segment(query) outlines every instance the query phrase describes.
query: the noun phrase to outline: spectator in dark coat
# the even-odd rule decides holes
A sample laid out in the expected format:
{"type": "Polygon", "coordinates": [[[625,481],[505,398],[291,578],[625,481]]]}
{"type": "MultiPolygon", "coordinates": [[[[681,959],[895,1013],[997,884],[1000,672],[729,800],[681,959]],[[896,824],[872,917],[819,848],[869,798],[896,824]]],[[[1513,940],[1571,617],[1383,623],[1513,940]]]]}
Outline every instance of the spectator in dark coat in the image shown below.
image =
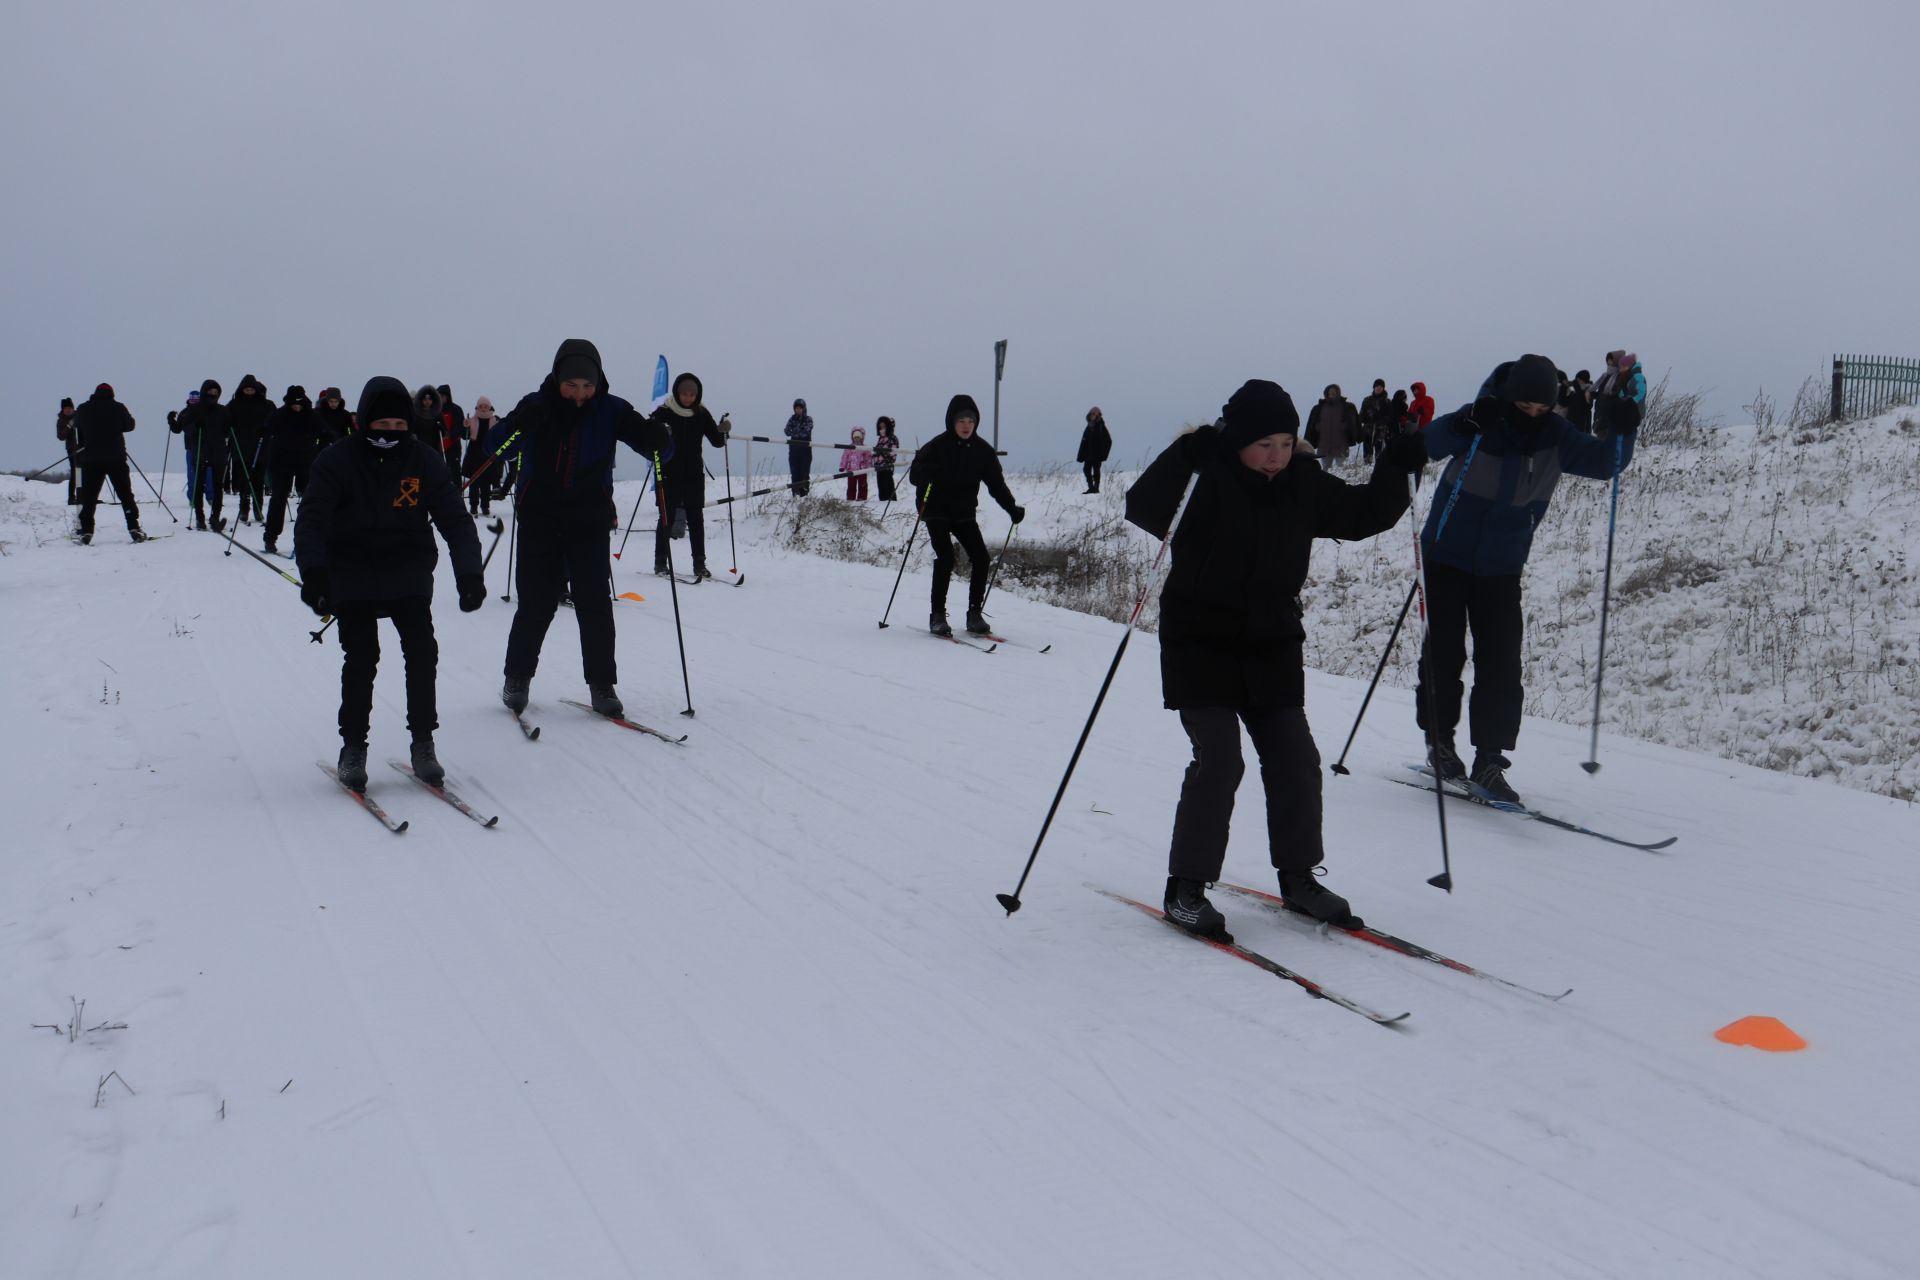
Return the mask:
{"type": "Polygon", "coordinates": [[[882,503],[890,503],[896,500],[895,473],[899,444],[895,422],[890,417],[882,415],[876,419],[875,434],[875,443],[872,450],[878,498],[882,503]]]}
{"type": "Polygon", "coordinates": [[[436,387],[430,384],[423,384],[415,391],[412,414],[412,430],[416,437],[430,448],[445,461],[446,445],[444,436],[445,428],[440,398],[436,387]]]}
{"type": "Polygon", "coordinates": [[[413,772],[424,782],[438,787],[446,777],[435,753],[437,652],[431,612],[433,573],[438,557],[433,528],[447,541],[462,612],[476,611],[486,598],[478,539],[441,454],[413,435],[412,408],[405,385],[395,378],[374,377],[364,387],[357,412],[362,430],[356,437],[328,447],[313,463],[310,487],[296,518],[294,539],[304,601],[318,615],[336,617],[343,660],[338,725],[343,744],[336,771],[342,784],[364,791],[373,684],[379,656],[377,619],[389,618],[399,634],[406,671],[407,718],[413,772]]]}
{"type": "Polygon", "coordinates": [[[793,404],[793,412],[785,426],[790,470],[790,490],[797,496],[803,496],[810,491],[811,445],[814,423],[807,410],[805,399],[796,399],[793,404]]]}
{"type": "Polygon", "coordinates": [[[1096,494],[1100,491],[1101,467],[1111,454],[1112,438],[1100,409],[1096,406],[1088,411],[1076,459],[1082,464],[1087,494],[1096,494]]]}
{"type": "Polygon", "coordinates": [[[229,407],[229,415],[234,453],[228,473],[228,490],[239,494],[239,522],[244,525],[263,518],[265,480],[260,467],[265,422],[275,409],[265,386],[252,373],[243,376],[229,407]]]}
{"type": "Polygon", "coordinates": [[[615,690],[617,675],[610,575],[610,532],[618,521],[611,495],[616,446],[623,443],[649,461],[672,462],[672,435],[611,392],[596,346],[582,338],[561,342],[548,377],[490,431],[480,445],[487,458],[521,461],[515,493],[518,546],[518,605],[507,640],[502,701],[517,714],[525,709],[544,639],[564,592],[570,595],[579,629],[583,668],[594,711],[617,718],[624,710],[615,690]]]}
{"type": "Polygon", "coordinates": [[[353,415],[344,406],[343,397],[339,388],[330,386],[324,389],[314,410],[317,420],[317,447],[322,449],[349,436],[353,430],[353,415]]]}
{"type": "MultiPolygon", "coordinates": [[[[1432,459],[1451,459],[1441,475],[1421,538],[1428,631],[1415,703],[1416,721],[1427,735],[1430,763],[1443,778],[1468,778],[1482,798],[1520,803],[1505,775],[1521,724],[1523,707],[1521,574],[1562,473],[1609,480],[1614,474],[1615,448],[1583,434],[1551,410],[1558,389],[1553,364],[1543,356],[1527,355],[1496,367],[1474,403],[1435,420],[1421,437],[1432,459]],[[1469,714],[1475,759],[1469,771],[1452,745],[1465,691],[1462,680],[1469,629],[1473,638],[1474,684],[1469,714]]],[[[1632,457],[1631,429],[1622,446],[1622,465],[1632,457]]]]}
{"type": "Polygon", "coordinates": [[[1026,514],[1007,486],[994,447],[977,435],[979,411],[973,399],[965,394],[953,396],[945,414],[946,431],[916,453],[908,476],[934,552],[930,631],[951,637],[946,610],[946,597],[955,560],[954,541],[969,555],[971,574],[966,628],[976,635],[990,632],[982,613],[991,562],[976,518],[979,489],[983,483],[1017,526],[1026,514]]]}
{"type": "Polygon", "coordinates": [[[125,437],[137,425],[128,411],[115,398],[112,386],[103,382],[72,417],[71,426],[82,471],[80,488],[79,537],[82,544],[90,544],[94,532],[95,514],[102,485],[109,481],[122,508],[129,535],[135,543],[147,540],[139,525],[137,503],[131,485],[125,437]]]}
{"type": "Polygon", "coordinates": [[[313,462],[321,443],[323,426],[302,386],[288,386],[281,405],[266,421],[263,431],[262,470],[271,496],[264,531],[264,549],[270,554],[277,553],[277,540],[285,524],[288,499],[295,494],[305,495],[313,462]]]}
{"type": "Polygon", "coordinates": [[[1348,485],[1295,451],[1299,417],[1288,394],[1274,382],[1254,380],[1234,392],[1217,424],[1181,436],[1152,463],[1127,493],[1126,518],[1157,538],[1165,538],[1183,496],[1193,487],[1178,528],[1172,531],[1172,564],[1159,602],[1163,703],[1177,712],[1193,747],[1174,820],[1164,905],[1169,920],[1204,936],[1225,937],[1224,921],[1203,892],[1223,871],[1235,791],[1244,771],[1239,734],[1244,723],[1258,756],[1266,802],[1269,854],[1287,905],[1317,919],[1358,926],[1346,899],[1323,888],[1313,873],[1323,859],[1320,760],[1305,713],[1303,590],[1314,540],[1369,538],[1392,527],[1409,504],[1406,474],[1424,465],[1425,453],[1414,436],[1387,446],[1366,486],[1348,485]]]}
{"type": "Polygon", "coordinates": [[[1359,410],[1360,432],[1359,436],[1364,460],[1370,463],[1374,455],[1374,450],[1394,433],[1392,404],[1384,379],[1375,379],[1371,392],[1363,401],[1359,410]]]}
{"type": "Polygon", "coordinates": [[[1345,461],[1351,444],[1360,434],[1359,412],[1344,397],[1338,384],[1330,384],[1325,388],[1322,399],[1309,412],[1305,432],[1305,440],[1327,464],[1345,461]]]}
{"type": "Polygon", "coordinates": [[[1568,386],[1559,409],[1562,416],[1583,433],[1591,434],[1593,430],[1594,390],[1591,376],[1588,370],[1583,369],[1578,371],[1568,386]]]}
{"type": "Polygon", "coordinates": [[[660,517],[655,538],[655,573],[671,574],[669,541],[677,524],[684,523],[690,546],[695,580],[713,577],[706,563],[704,543],[704,495],[705,473],[701,443],[724,448],[730,431],[730,422],[717,423],[703,403],[703,385],[697,376],[683,371],[673,382],[671,394],[652,417],[672,438],[672,461],[664,465],[665,477],[659,488],[660,517]]]}

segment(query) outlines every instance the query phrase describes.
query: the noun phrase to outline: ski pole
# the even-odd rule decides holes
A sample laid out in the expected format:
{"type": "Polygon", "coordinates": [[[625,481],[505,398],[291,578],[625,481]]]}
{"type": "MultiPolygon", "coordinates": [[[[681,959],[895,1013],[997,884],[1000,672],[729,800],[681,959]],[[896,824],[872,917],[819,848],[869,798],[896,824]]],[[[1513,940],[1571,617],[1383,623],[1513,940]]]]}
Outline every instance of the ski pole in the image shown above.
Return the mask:
{"type": "Polygon", "coordinates": [[[1618,499],[1623,461],[1624,437],[1615,435],[1615,460],[1610,503],[1607,550],[1603,575],[1603,590],[1596,671],[1595,695],[1589,760],[1582,762],[1582,768],[1590,774],[1596,774],[1601,767],[1597,758],[1609,607],[1611,571],[1613,560],[1618,499]]]}
{"type": "MultiPolygon", "coordinates": [[[[1421,542],[1422,524],[1416,510],[1413,522],[1415,574],[1422,627],[1422,662],[1428,694],[1428,761],[1433,777],[1443,864],[1443,871],[1426,882],[1451,894],[1453,887],[1450,864],[1450,849],[1446,823],[1445,788],[1431,745],[1438,740],[1439,727],[1437,670],[1434,663],[1431,622],[1429,614],[1425,559],[1421,542]]],[[[1437,546],[1460,493],[1466,473],[1476,455],[1481,436],[1476,434],[1462,464],[1451,493],[1437,525],[1435,542],[1437,546]]]]}
{"type": "Polygon", "coordinates": [[[1330,768],[1333,773],[1340,776],[1347,776],[1349,772],[1344,763],[1354,741],[1361,722],[1366,712],[1419,588],[1417,577],[1410,585],[1407,597],[1393,627],[1377,666],[1359,709],[1353,726],[1339,759],[1330,768]]]}
{"type": "Polygon", "coordinates": [[[1191,490],[1183,489],[1180,503],[1150,567],[1115,653],[1046,815],[1024,869],[1013,893],[996,895],[997,900],[1010,916],[1022,906],[1020,895],[1032,871],[1038,855],[1112,683],[1145,604],[1158,578],[1160,566],[1179,524],[1191,490]]]}
{"type": "Polygon", "coordinates": [[[643,480],[642,490],[637,494],[633,510],[619,549],[613,552],[613,560],[620,560],[634,527],[641,504],[653,479],[653,473],[651,468],[643,480]]]}
{"type": "Polygon", "coordinates": [[[30,481],[63,462],[69,462],[71,454],[63,453],[60,457],[41,468],[24,476],[25,480],[30,481]]]}
{"type": "MultiPolygon", "coordinates": [[[[670,592],[673,604],[676,632],[683,675],[683,684],[688,704],[681,714],[687,717],[695,717],[695,711],[692,704],[680,610],[677,593],[677,578],[672,568],[671,538],[665,542],[670,592]]],[[[661,526],[666,528],[668,519],[664,494],[663,467],[658,450],[653,455],[655,479],[654,484],[661,526]]]]}
{"type": "MultiPolygon", "coordinates": [[[[251,498],[256,517],[260,514],[258,494],[253,485],[251,476],[239,446],[237,437],[229,425],[229,436],[233,451],[232,458],[239,465],[242,477],[246,487],[246,496],[251,498]]],[[[230,556],[237,539],[237,530],[241,521],[235,519],[229,526],[229,542],[225,554],[230,556]]]]}
{"type": "Polygon", "coordinates": [[[889,627],[888,618],[906,567],[912,546],[922,521],[923,507],[926,495],[930,495],[932,486],[930,483],[920,502],[916,504],[916,518],[903,552],[901,564],[892,592],[882,618],[878,624],[881,629],[889,627]]]}
{"type": "MultiPolygon", "coordinates": [[[[727,504],[729,527],[730,551],[734,564],[730,571],[737,576],[736,586],[744,582],[744,576],[738,569],[737,541],[735,531],[735,519],[731,499],[730,434],[723,448],[727,494],[729,500],[727,504]]],[[[723,414],[722,424],[729,422],[730,415],[723,414]]]]}
{"type": "MultiPolygon", "coordinates": [[[[162,474],[159,487],[156,491],[156,496],[163,491],[168,469],[168,463],[170,459],[171,438],[174,433],[170,428],[167,434],[163,451],[163,461],[162,474]]],[[[176,516],[175,523],[179,522],[176,516]]]]}
{"type": "Polygon", "coordinates": [[[129,454],[128,459],[154,494],[155,498],[167,513],[174,523],[179,523],[179,519],[167,505],[160,491],[147,476],[136,460],[129,454]]]}
{"type": "Polygon", "coordinates": [[[510,602],[513,583],[517,534],[517,499],[512,514],[512,522],[509,534],[509,557],[507,589],[500,598],[504,602],[510,602]]]}
{"type": "Polygon", "coordinates": [[[1017,525],[1010,524],[1002,549],[995,557],[990,573],[988,582],[983,590],[980,605],[983,614],[986,601],[997,579],[997,574],[1006,554],[1017,525]]]}
{"type": "Polygon", "coordinates": [[[498,517],[493,517],[488,529],[493,535],[493,540],[483,558],[482,570],[483,576],[495,551],[505,528],[504,522],[498,517]]]}

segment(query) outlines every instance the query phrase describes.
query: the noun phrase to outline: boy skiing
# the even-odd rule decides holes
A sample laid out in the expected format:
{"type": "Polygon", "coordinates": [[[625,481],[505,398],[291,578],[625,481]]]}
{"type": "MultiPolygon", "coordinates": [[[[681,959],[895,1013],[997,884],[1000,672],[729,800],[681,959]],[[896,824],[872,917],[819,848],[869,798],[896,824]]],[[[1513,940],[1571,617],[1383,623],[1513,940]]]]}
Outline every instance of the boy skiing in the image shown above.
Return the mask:
{"type": "Polygon", "coordinates": [[[952,636],[945,605],[954,559],[955,539],[969,556],[971,570],[966,629],[976,635],[990,632],[982,611],[991,561],[976,519],[979,487],[983,484],[1016,525],[1024,519],[1025,509],[1017,504],[1004,479],[1000,462],[991,445],[976,436],[980,412],[974,400],[965,394],[953,396],[945,414],[946,431],[916,453],[908,475],[919,511],[924,519],[934,554],[930,630],[935,635],[952,636]]]}

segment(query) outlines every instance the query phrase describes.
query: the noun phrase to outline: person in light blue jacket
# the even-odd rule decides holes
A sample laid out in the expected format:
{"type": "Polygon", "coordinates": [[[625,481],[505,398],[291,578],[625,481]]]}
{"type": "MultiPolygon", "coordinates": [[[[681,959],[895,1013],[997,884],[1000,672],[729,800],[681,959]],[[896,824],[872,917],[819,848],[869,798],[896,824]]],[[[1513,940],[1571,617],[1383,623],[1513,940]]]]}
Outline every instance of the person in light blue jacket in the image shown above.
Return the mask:
{"type": "Polygon", "coordinates": [[[1637,419],[1618,428],[1619,442],[1588,436],[1551,410],[1559,391],[1555,364],[1544,356],[1529,354],[1495,368],[1474,403],[1437,419],[1424,432],[1429,458],[1447,460],[1421,538],[1428,626],[1416,699],[1416,721],[1426,734],[1430,764],[1443,778],[1466,778],[1483,797],[1519,804],[1519,798],[1505,777],[1521,723],[1523,702],[1521,577],[1538,526],[1563,473],[1606,480],[1631,460],[1637,419]],[[1462,680],[1469,629],[1473,637],[1474,686],[1468,710],[1475,760],[1469,771],[1452,745],[1466,689],[1462,680]]]}

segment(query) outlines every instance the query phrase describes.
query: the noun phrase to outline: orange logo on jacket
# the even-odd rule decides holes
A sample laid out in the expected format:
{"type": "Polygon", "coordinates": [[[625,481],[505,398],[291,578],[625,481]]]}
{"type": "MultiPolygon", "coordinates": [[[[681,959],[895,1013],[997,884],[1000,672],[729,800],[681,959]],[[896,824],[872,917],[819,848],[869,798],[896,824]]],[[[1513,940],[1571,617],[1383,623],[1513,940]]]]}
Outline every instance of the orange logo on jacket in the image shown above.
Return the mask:
{"type": "Polygon", "coordinates": [[[421,483],[420,477],[406,477],[401,481],[398,493],[392,505],[397,508],[418,506],[419,502],[421,483]]]}

